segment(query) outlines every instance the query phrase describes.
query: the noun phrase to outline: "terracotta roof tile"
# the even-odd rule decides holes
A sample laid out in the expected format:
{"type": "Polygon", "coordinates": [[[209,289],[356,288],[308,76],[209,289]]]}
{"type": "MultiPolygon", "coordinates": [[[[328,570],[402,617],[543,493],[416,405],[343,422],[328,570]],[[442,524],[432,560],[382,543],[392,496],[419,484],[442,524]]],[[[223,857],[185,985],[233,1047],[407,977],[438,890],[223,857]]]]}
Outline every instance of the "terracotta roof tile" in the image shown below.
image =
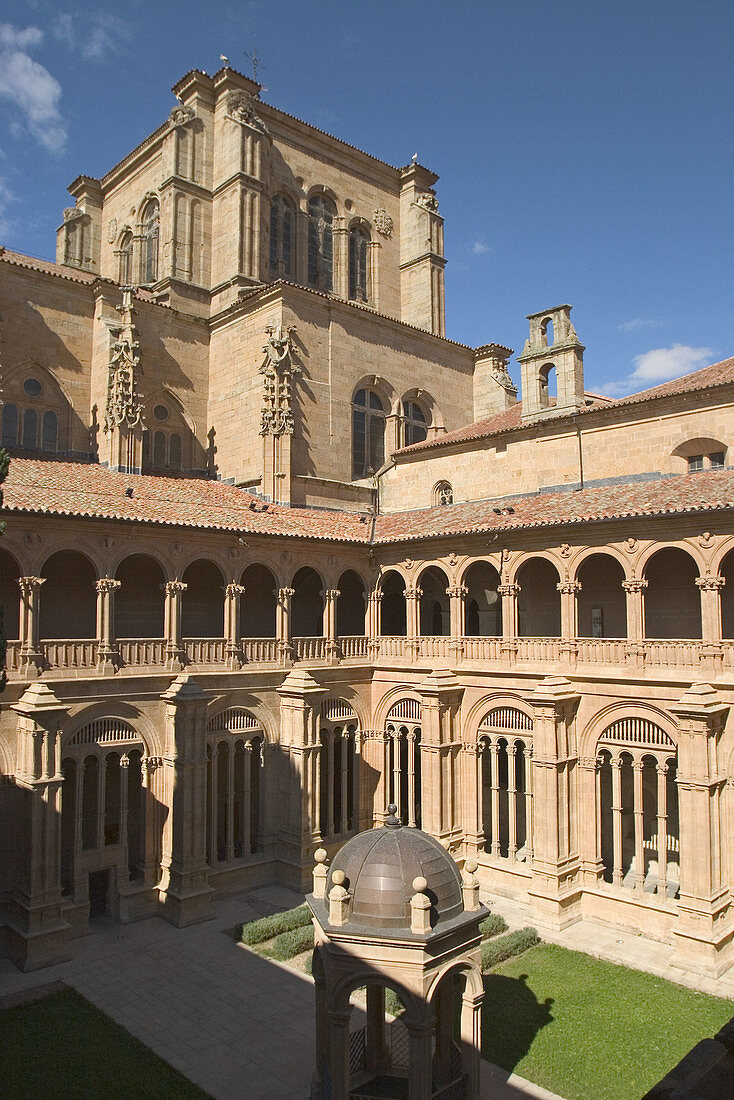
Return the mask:
{"type": "Polygon", "coordinates": [[[734,469],[663,478],[658,480],[535,495],[520,498],[466,502],[420,510],[382,515],[376,520],[375,541],[381,543],[418,540],[441,536],[573,525],[632,517],[734,509],[734,469]]]}
{"type": "MultiPolygon", "coordinates": [[[[18,253],[0,246],[0,261],[29,270],[51,275],[79,283],[89,285],[100,282],[115,286],[119,285],[114,280],[70,266],[58,264],[52,261],[37,258],[18,253]]],[[[135,287],[135,298],[146,301],[155,302],[155,297],[151,291],[141,287],[135,287]]]]}
{"type": "Polygon", "coordinates": [[[3,490],[5,511],[28,512],[179,526],[353,542],[369,542],[372,518],[353,513],[289,507],[265,503],[247,491],[217,481],[191,478],[169,478],[147,475],[130,475],[114,472],[102,466],[44,459],[13,457],[3,490]],[[132,496],[125,495],[128,488],[132,489],[132,496]]]}

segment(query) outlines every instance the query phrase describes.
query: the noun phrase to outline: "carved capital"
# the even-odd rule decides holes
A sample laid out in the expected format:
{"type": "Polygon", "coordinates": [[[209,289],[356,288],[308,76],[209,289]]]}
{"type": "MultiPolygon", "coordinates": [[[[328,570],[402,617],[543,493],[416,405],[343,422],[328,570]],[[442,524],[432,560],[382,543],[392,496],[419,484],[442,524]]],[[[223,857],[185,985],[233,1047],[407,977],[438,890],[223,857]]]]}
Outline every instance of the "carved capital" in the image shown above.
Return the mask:
{"type": "Polygon", "coordinates": [[[648,586],[648,580],[644,578],[633,578],[635,579],[625,580],[621,583],[623,588],[626,592],[637,593],[644,591],[648,586]]]}
{"type": "Polygon", "coordinates": [[[404,595],[406,599],[413,599],[418,600],[423,594],[423,590],[418,587],[413,588],[405,588],[404,595]]]}
{"type": "Polygon", "coordinates": [[[31,597],[35,591],[39,589],[42,584],[45,583],[46,578],[34,577],[32,576],[18,577],[18,583],[21,590],[21,594],[25,598],[31,597]]]}
{"type": "Polygon", "coordinates": [[[295,593],[295,589],[288,587],[282,587],[278,589],[278,598],[279,602],[284,602],[291,599],[295,593]]]}
{"type": "Polygon", "coordinates": [[[226,598],[231,600],[241,597],[246,591],[245,586],[234,583],[225,585],[224,590],[226,598]]]}
{"type": "Polygon", "coordinates": [[[102,578],[98,580],[97,579],[95,587],[98,594],[105,594],[113,592],[121,587],[121,582],[112,578],[102,578]]]}
{"type": "Polygon", "coordinates": [[[563,595],[571,595],[575,594],[581,590],[581,583],[578,581],[565,580],[557,583],[556,588],[563,595]]]}
{"type": "Polygon", "coordinates": [[[464,598],[468,593],[468,587],[462,584],[461,585],[449,586],[446,590],[446,594],[451,598],[464,598]]]}
{"type": "Polygon", "coordinates": [[[172,580],[165,583],[163,587],[167,596],[170,597],[176,597],[182,595],[187,590],[188,586],[186,583],[180,580],[172,580]]]}
{"type": "Polygon", "coordinates": [[[696,584],[701,591],[720,591],[725,585],[726,581],[724,577],[720,576],[702,576],[696,578],[696,584]]]}
{"type": "Polygon", "coordinates": [[[329,588],[323,590],[323,594],[324,598],[328,601],[335,601],[341,594],[340,589],[333,589],[329,588]]]}
{"type": "Polygon", "coordinates": [[[521,586],[516,583],[498,584],[497,591],[500,596],[517,596],[521,590],[521,586]]]}

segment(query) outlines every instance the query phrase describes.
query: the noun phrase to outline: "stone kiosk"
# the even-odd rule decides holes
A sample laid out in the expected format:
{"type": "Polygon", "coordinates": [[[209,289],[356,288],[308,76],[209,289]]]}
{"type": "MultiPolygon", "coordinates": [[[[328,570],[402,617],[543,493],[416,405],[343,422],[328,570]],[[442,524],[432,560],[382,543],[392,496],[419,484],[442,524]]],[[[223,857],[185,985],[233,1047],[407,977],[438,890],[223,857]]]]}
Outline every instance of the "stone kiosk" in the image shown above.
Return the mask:
{"type": "Polygon", "coordinates": [[[314,891],[308,898],[315,925],[316,1066],[311,1100],[368,1100],[373,1097],[413,1100],[479,1100],[480,1015],[484,992],[481,970],[479,923],[488,913],[479,902],[475,866],[470,860],[463,879],[454,861],[437,840],[421,829],[403,827],[392,804],[384,826],[362,832],[343,845],[328,868],[325,850],[315,852],[314,891]],[[365,987],[367,1027],[350,1031],[351,994],[365,987]],[[406,1009],[402,1022],[387,1027],[385,1016],[385,988],[396,990],[406,1009]],[[454,1040],[459,985],[460,993],[460,1044],[454,1040]]]}

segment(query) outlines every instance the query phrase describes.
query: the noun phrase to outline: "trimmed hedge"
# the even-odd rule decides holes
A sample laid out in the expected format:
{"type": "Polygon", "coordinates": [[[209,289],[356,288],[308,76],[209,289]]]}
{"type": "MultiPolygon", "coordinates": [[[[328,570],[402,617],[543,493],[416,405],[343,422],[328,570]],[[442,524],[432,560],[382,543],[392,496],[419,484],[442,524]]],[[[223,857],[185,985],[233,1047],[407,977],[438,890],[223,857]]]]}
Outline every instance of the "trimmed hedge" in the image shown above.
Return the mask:
{"type": "Polygon", "coordinates": [[[267,955],[278,961],[285,961],[314,947],[314,933],[313,928],[309,923],[309,926],[297,928],[283,933],[275,937],[267,949],[267,955]]]}
{"type": "Polygon", "coordinates": [[[311,926],[312,919],[309,907],[305,904],[296,908],[261,918],[241,925],[239,929],[239,941],[248,945],[256,945],[286,932],[307,926],[311,926]]]}
{"type": "Polygon", "coordinates": [[[526,927],[495,939],[483,942],[481,948],[481,956],[482,970],[485,971],[506,960],[522,953],[540,942],[537,932],[534,928],[526,927]]]}
{"type": "Polygon", "coordinates": [[[478,925],[483,939],[489,939],[498,935],[506,931],[508,926],[504,919],[498,914],[491,914],[478,925]]]}

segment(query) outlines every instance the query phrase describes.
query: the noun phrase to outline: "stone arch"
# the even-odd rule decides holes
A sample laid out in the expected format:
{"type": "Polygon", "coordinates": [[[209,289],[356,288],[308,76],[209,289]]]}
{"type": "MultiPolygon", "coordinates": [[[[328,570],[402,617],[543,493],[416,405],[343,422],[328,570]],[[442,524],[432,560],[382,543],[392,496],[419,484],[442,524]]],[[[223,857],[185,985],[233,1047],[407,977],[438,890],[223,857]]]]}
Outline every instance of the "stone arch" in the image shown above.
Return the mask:
{"type": "Polygon", "coordinates": [[[279,724],[278,716],[263,701],[247,693],[236,690],[222,694],[208,704],[206,711],[206,717],[207,729],[229,711],[238,711],[248,713],[252,716],[264,735],[266,744],[273,745],[278,744],[279,724]]]}
{"type": "Polygon", "coordinates": [[[136,707],[121,701],[106,700],[83,706],[72,714],[65,723],[62,730],[62,752],[66,749],[79,731],[96,722],[108,719],[121,721],[133,728],[145,747],[147,756],[160,756],[163,750],[162,734],[152,720],[136,707]]]}
{"type": "Polygon", "coordinates": [[[378,584],[381,597],[381,618],[380,633],[384,636],[394,635],[401,637],[405,637],[407,633],[407,614],[405,597],[406,581],[405,574],[398,568],[392,567],[380,575],[378,584]]]}
{"type": "Polygon", "coordinates": [[[419,633],[424,636],[448,636],[450,632],[450,608],[449,597],[446,590],[450,585],[449,578],[442,566],[430,564],[423,567],[416,579],[416,586],[423,591],[419,601],[419,633]]]}
{"type": "Polygon", "coordinates": [[[323,615],[324,609],[323,580],[319,572],[312,566],[302,566],[294,573],[291,583],[293,594],[291,602],[291,633],[293,637],[320,637],[323,633],[323,615]]]}
{"type": "Polygon", "coordinates": [[[501,574],[495,565],[483,559],[476,559],[466,565],[461,574],[461,583],[467,590],[464,600],[465,614],[464,634],[469,637],[474,636],[491,636],[498,637],[502,635],[502,600],[497,590],[501,582],[501,574]]]}
{"type": "Polygon", "coordinates": [[[373,374],[363,376],[352,386],[352,402],[357,391],[361,389],[372,389],[382,400],[386,415],[396,415],[399,398],[394,386],[381,376],[373,374]]]}
{"type": "Polygon", "coordinates": [[[437,990],[444,978],[454,975],[461,975],[466,978],[467,986],[473,996],[478,997],[483,995],[484,987],[481,969],[475,960],[468,956],[454,961],[449,964],[434,975],[427,991],[426,998],[429,1004],[433,1002],[437,990]]]}
{"type": "Polygon", "coordinates": [[[696,585],[696,579],[700,574],[700,564],[686,546],[661,546],[647,557],[644,566],[644,576],[648,583],[644,593],[644,637],[651,639],[700,639],[702,635],[702,620],[700,590],[696,585]]]}
{"type": "Polygon", "coordinates": [[[392,990],[398,995],[405,1007],[404,1021],[407,1025],[420,1024],[426,1016],[428,1009],[417,995],[392,975],[383,974],[362,964],[359,969],[352,971],[334,984],[331,990],[331,1004],[334,1011],[348,1011],[350,996],[359,988],[369,985],[379,985],[392,990]]]}
{"type": "Polygon", "coordinates": [[[209,558],[198,558],[188,564],[182,574],[182,581],[188,586],[182,595],[181,628],[183,637],[196,637],[219,638],[224,636],[224,577],[220,566],[209,558]]]}
{"type": "Polygon", "coordinates": [[[258,561],[249,563],[243,570],[239,582],[245,589],[240,601],[240,629],[243,637],[264,638],[274,638],[276,634],[277,589],[281,586],[271,567],[258,561]]]}
{"type": "Polygon", "coordinates": [[[515,571],[514,577],[520,588],[518,599],[518,636],[523,637],[559,637],[561,633],[561,598],[556,586],[562,580],[557,564],[550,555],[538,553],[524,558],[515,571]]]}
{"type": "Polygon", "coordinates": [[[48,367],[32,359],[26,359],[7,371],[3,378],[2,445],[55,454],[62,454],[72,449],[72,420],[74,409],[70,395],[48,367]],[[33,409],[36,413],[36,428],[34,442],[26,447],[23,424],[25,411],[33,409]],[[8,432],[6,408],[16,410],[17,426],[14,440],[8,432]],[[47,414],[55,416],[55,431],[51,437],[46,434],[44,420],[47,414]],[[31,380],[40,383],[41,388],[38,393],[28,393],[24,385],[31,380]]]}
{"type": "Polygon", "coordinates": [[[163,638],[165,633],[164,618],[165,595],[161,588],[166,582],[166,572],[157,557],[148,553],[133,553],[125,556],[119,563],[114,578],[121,581],[121,587],[116,592],[114,610],[114,632],[116,638],[163,638]]]}
{"type": "Polygon", "coordinates": [[[164,471],[174,473],[192,468],[196,433],[195,422],[178,396],[165,384],[146,396],[144,402],[146,425],[143,435],[142,463],[143,473],[164,471]],[[163,418],[156,416],[156,411],[161,406],[169,414],[163,418]],[[177,457],[173,449],[174,435],[179,437],[177,457]],[[158,435],[164,436],[163,448],[158,441],[158,435]]]}
{"type": "Polygon", "coordinates": [[[471,704],[462,720],[462,739],[469,742],[477,740],[478,731],[486,716],[491,710],[505,706],[522,712],[532,723],[534,719],[534,713],[532,705],[521,696],[513,692],[501,691],[483,695],[471,704]]]}
{"type": "Polygon", "coordinates": [[[403,684],[396,686],[385,693],[374,707],[374,728],[379,729],[383,728],[393,707],[398,703],[404,700],[411,700],[417,702],[420,708],[422,701],[419,692],[407,685],[403,684]]]}
{"type": "Polygon", "coordinates": [[[596,746],[604,731],[619,719],[638,718],[659,727],[673,742],[676,748],[679,741],[679,730],[676,722],[667,712],[651,704],[640,702],[619,701],[609,705],[598,712],[587,722],[579,737],[578,750],[579,758],[594,759],[596,752],[596,746]]]}
{"type": "Polygon", "coordinates": [[[364,580],[356,570],[347,569],[340,576],[336,587],[340,594],[337,599],[336,614],[336,636],[365,635],[366,604],[365,600],[367,589],[364,580]]]}
{"type": "Polygon", "coordinates": [[[627,575],[623,564],[618,557],[599,550],[584,557],[576,567],[576,579],[581,585],[577,599],[578,624],[577,635],[583,638],[627,638],[626,595],[622,584],[627,575]]]}
{"type": "Polygon", "coordinates": [[[20,591],[18,580],[22,574],[20,565],[15,555],[4,547],[0,547],[0,605],[3,610],[3,629],[7,640],[18,640],[20,632],[20,591]]]}
{"type": "Polygon", "coordinates": [[[54,552],[45,561],[40,574],[45,580],[40,592],[39,635],[41,639],[93,639],[96,634],[96,592],[95,585],[98,575],[95,565],[85,553],[79,550],[65,549],[54,552]]]}

